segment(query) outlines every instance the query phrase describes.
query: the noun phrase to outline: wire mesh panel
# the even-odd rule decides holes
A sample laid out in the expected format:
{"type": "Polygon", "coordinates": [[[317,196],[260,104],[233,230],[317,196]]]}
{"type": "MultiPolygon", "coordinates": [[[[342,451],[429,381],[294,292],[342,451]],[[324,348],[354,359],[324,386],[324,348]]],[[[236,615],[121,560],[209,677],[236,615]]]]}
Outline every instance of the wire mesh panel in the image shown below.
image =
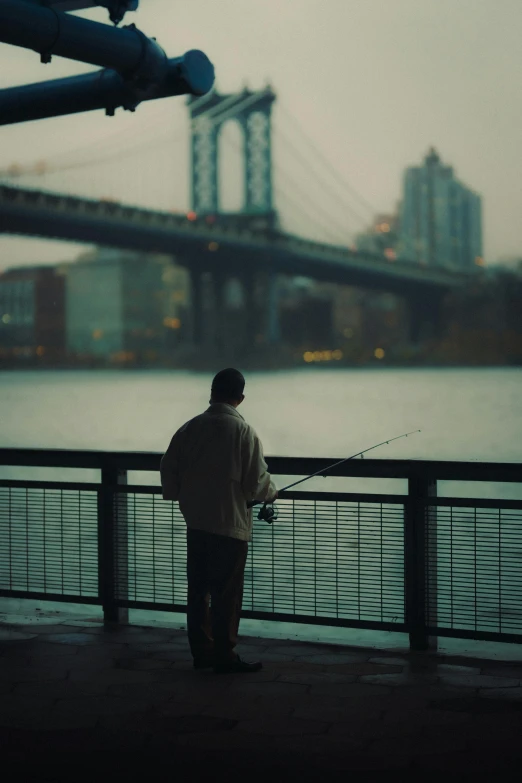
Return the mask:
{"type": "Polygon", "coordinates": [[[522,634],[522,508],[467,507],[454,505],[430,507],[426,519],[428,534],[431,543],[426,552],[428,582],[431,586],[427,596],[430,607],[430,625],[440,628],[500,634],[522,634]]]}
{"type": "MultiPolygon", "coordinates": [[[[343,503],[332,501],[283,501],[278,504],[280,518],[273,526],[256,521],[246,567],[243,609],[268,616],[281,613],[345,620],[348,626],[351,620],[404,623],[404,522],[402,505],[343,503]]],[[[124,492],[116,495],[115,504],[117,546],[127,552],[127,565],[118,566],[116,585],[118,600],[175,605],[180,608],[186,604],[186,527],[177,504],[160,498],[157,494],[124,492]]]]}
{"type": "Polygon", "coordinates": [[[312,500],[282,500],[278,502],[279,520],[271,526],[259,521],[255,525],[245,575],[244,609],[271,613],[286,613],[344,620],[348,626],[351,620],[404,624],[404,514],[402,505],[397,504],[318,501],[312,500]]]}
{"type": "Polygon", "coordinates": [[[156,493],[118,493],[115,497],[115,535],[119,554],[116,558],[116,599],[138,602],[165,603],[185,606],[187,593],[186,580],[186,526],[177,503],[162,500],[156,493]],[[121,557],[122,549],[126,552],[126,558],[121,557]]]}
{"type": "Polygon", "coordinates": [[[29,594],[44,593],[74,597],[98,597],[98,525],[97,492],[77,489],[28,487],[1,485],[0,490],[0,590],[5,591],[16,591],[29,594]]]}

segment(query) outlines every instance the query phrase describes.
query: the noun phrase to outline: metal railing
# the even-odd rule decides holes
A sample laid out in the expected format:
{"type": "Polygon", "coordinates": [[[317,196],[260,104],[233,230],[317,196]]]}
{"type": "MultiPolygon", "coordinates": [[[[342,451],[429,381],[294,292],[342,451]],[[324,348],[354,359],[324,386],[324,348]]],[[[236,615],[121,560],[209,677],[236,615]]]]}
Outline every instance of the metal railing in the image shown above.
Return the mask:
{"type": "MultiPolygon", "coordinates": [[[[256,521],[245,574],[243,616],[258,619],[407,632],[413,649],[427,648],[430,635],[515,642],[522,642],[522,500],[437,497],[437,480],[522,483],[522,464],[381,460],[349,461],[332,472],[332,476],[406,479],[407,494],[372,494],[304,491],[287,493],[278,501],[279,521],[271,526],[256,521]]],[[[162,499],[160,486],[127,484],[127,471],[159,471],[160,454],[0,449],[0,465],[99,469],[100,482],[0,480],[0,596],[6,596],[102,605],[106,622],[124,621],[129,608],[185,611],[186,597],[185,563],[186,547],[185,526],[177,504],[162,499]]],[[[274,475],[303,476],[332,464],[326,459],[268,458],[269,468],[274,475]]]]}

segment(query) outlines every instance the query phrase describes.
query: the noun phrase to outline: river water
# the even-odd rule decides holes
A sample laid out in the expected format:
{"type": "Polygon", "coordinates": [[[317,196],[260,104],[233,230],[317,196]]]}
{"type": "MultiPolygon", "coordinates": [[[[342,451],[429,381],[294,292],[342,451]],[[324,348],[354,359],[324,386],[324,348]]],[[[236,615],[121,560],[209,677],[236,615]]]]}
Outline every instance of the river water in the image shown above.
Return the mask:
{"type": "MultiPolygon", "coordinates": [[[[246,398],[240,411],[259,433],[267,455],[342,458],[385,439],[418,428],[423,432],[373,451],[368,457],[380,458],[522,462],[522,369],[322,370],[307,368],[300,371],[253,373],[247,377],[246,398]]],[[[174,431],[189,418],[207,408],[211,375],[185,372],[111,372],[57,371],[53,372],[5,372],[0,375],[0,447],[23,447],[164,452],[174,431]]],[[[328,480],[318,479],[309,486],[326,489],[328,480]]]]}
{"type": "MultiPolygon", "coordinates": [[[[385,446],[367,455],[378,458],[522,462],[522,373],[520,369],[327,370],[307,368],[300,371],[253,373],[247,377],[246,398],[240,410],[261,436],[267,455],[340,458],[407,431],[421,429],[421,433],[385,446]]],[[[0,447],[23,447],[163,452],[173,432],[185,421],[206,408],[208,401],[211,374],[166,371],[32,372],[0,373],[0,447]]],[[[355,528],[345,517],[345,566],[348,572],[361,567],[361,545],[370,569],[362,576],[369,592],[373,588],[372,563],[380,559],[399,580],[402,568],[401,531],[392,515],[387,530],[389,546],[385,552],[370,536],[363,544],[355,542],[355,528]]],[[[372,479],[316,479],[306,485],[309,489],[404,493],[405,481],[372,479]]],[[[522,498],[522,485],[439,482],[439,495],[522,498]]],[[[99,479],[95,471],[0,467],[1,478],[33,478],[89,481],[99,479]]],[[[264,585],[275,565],[268,553],[274,542],[264,526],[258,535],[258,557],[253,557],[246,590],[257,579],[264,585]]],[[[278,527],[276,549],[280,558],[279,611],[283,611],[296,577],[285,570],[285,525],[278,527]]],[[[295,550],[300,558],[303,611],[307,610],[306,584],[315,577],[309,569],[305,528],[295,550]]],[[[141,576],[146,580],[147,558],[151,556],[149,545],[142,537],[139,552],[142,559],[141,576]]],[[[130,483],[158,483],[158,475],[132,473],[130,483]]],[[[314,567],[329,570],[331,540],[325,537],[323,563],[315,562],[314,567]]],[[[350,617],[353,595],[347,582],[344,609],[350,617]]],[[[136,541],[147,532],[136,518],[136,541]]],[[[388,616],[394,615],[394,596],[391,590],[388,616]]],[[[328,604],[328,578],[324,584],[324,601],[328,604]]],[[[277,477],[279,486],[293,477],[277,477]]],[[[460,602],[464,607],[467,599],[464,593],[460,602]]]]}

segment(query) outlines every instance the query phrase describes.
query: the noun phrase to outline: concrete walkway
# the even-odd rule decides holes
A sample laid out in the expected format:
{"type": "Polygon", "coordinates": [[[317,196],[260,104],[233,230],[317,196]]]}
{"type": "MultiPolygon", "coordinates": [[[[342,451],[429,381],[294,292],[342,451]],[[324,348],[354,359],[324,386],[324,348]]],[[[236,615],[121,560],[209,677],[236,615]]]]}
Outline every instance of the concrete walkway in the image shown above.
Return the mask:
{"type": "Polygon", "coordinates": [[[522,664],[492,662],[427,654],[395,654],[374,650],[244,637],[239,652],[249,659],[262,658],[264,670],[252,675],[215,675],[210,671],[194,672],[184,631],[129,626],[107,631],[100,623],[83,620],[56,624],[0,625],[0,759],[3,770],[11,769],[9,780],[104,780],[112,777],[141,780],[157,777],[180,780],[231,780],[242,774],[246,779],[299,780],[338,779],[393,780],[520,780],[522,712],[522,664]]]}

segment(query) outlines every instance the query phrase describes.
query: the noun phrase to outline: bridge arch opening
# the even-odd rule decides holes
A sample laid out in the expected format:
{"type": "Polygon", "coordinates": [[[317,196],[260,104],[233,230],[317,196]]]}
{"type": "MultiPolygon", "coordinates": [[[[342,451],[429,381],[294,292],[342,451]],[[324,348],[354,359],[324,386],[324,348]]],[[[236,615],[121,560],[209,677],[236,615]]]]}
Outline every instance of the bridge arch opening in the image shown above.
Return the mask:
{"type": "Polygon", "coordinates": [[[245,209],[246,199],[245,187],[246,169],[244,150],[245,145],[244,132],[239,121],[235,118],[231,118],[221,126],[218,139],[218,195],[219,211],[226,213],[236,213],[241,212],[245,209]]]}

